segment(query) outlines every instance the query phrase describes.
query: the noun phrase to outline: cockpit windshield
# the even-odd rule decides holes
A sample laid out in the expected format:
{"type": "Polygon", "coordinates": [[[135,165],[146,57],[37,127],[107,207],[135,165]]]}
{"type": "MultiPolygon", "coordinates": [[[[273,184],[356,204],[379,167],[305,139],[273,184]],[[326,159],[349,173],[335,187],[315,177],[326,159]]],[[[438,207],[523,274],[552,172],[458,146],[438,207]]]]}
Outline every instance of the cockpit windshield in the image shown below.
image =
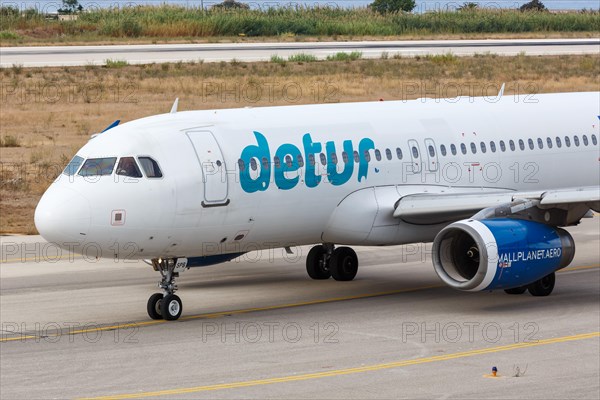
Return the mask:
{"type": "Polygon", "coordinates": [[[63,172],[63,174],[70,176],[72,176],[76,174],[79,168],[83,162],[85,160],[81,157],[76,155],[74,157],[68,164],[65,168],[63,172]]]}
{"type": "Polygon", "coordinates": [[[98,176],[111,175],[116,161],[116,157],[111,157],[109,158],[93,158],[87,159],[78,174],[82,176],[98,176]]]}
{"type": "Polygon", "coordinates": [[[68,163],[62,173],[69,176],[77,174],[81,176],[105,176],[110,175],[114,172],[119,175],[136,178],[143,178],[142,169],[147,178],[162,178],[163,174],[158,164],[153,158],[146,156],[141,156],[137,158],[130,156],[120,158],[117,165],[117,157],[95,158],[85,159],[77,155],[68,163]],[[115,163],[117,166],[115,170],[115,163]]]}
{"type": "Polygon", "coordinates": [[[133,157],[122,157],[119,161],[116,171],[116,174],[135,178],[142,178],[142,174],[138,166],[133,157]]]}
{"type": "Polygon", "coordinates": [[[153,159],[149,157],[143,157],[139,156],[138,159],[145,173],[148,178],[160,178],[163,176],[157,162],[153,159]]]}

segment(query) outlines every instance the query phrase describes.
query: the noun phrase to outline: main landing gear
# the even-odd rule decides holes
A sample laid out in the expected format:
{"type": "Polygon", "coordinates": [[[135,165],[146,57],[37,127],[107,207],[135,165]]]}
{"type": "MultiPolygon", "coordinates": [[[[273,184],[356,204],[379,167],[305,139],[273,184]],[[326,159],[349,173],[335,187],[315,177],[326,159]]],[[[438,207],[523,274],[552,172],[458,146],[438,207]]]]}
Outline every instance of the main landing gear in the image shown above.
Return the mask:
{"type": "Polygon", "coordinates": [[[555,284],[555,272],[548,275],[526,286],[519,287],[511,289],[506,289],[504,293],[511,294],[524,294],[528,289],[532,296],[547,296],[551,294],[554,288],[555,284]]]}
{"type": "Polygon", "coordinates": [[[152,259],[152,267],[161,274],[162,278],[157,287],[162,289],[164,293],[155,293],[149,299],[147,305],[147,311],[149,316],[153,319],[177,320],[180,316],[182,312],[182,303],[180,298],[174,294],[177,289],[177,285],[175,284],[175,280],[183,270],[187,269],[187,260],[183,261],[176,259],[152,259]]]}
{"type": "Polygon", "coordinates": [[[348,247],[343,247],[335,248],[332,244],[316,245],[309,252],[306,261],[306,267],[308,275],[313,279],[320,280],[332,277],[338,281],[350,281],[354,279],[358,270],[358,259],[354,250],[348,247]]]}

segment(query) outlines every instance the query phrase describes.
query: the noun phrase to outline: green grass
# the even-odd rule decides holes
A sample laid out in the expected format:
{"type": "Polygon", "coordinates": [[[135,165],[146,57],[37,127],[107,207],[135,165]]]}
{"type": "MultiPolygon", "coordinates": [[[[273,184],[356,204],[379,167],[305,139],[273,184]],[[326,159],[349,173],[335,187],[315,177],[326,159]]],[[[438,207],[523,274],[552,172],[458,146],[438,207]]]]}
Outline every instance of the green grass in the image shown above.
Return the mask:
{"type": "Polygon", "coordinates": [[[228,10],[188,8],[166,5],[153,7],[144,6],[116,9],[99,9],[80,14],[78,19],[73,21],[48,20],[38,13],[2,13],[0,20],[0,31],[7,40],[42,39],[71,40],[75,39],[86,40],[113,38],[165,38],[286,36],[383,36],[492,33],[598,32],[600,28],[600,12],[551,13],[547,12],[521,12],[514,10],[496,10],[484,9],[465,12],[431,12],[420,14],[394,14],[380,15],[366,8],[348,9],[318,8],[274,8],[262,10],[228,10]]]}
{"type": "Polygon", "coordinates": [[[7,30],[8,31],[0,31],[0,40],[18,40],[22,38],[16,33],[17,32],[7,30]]]}
{"type": "Polygon", "coordinates": [[[129,65],[129,64],[127,61],[123,60],[117,60],[107,59],[105,62],[106,67],[109,68],[122,68],[129,65]]]}
{"type": "Polygon", "coordinates": [[[362,52],[356,51],[350,52],[352,53],[339,52],[333,55],[330,55],[325,58],[329,61],[351,61],[359,59],[363,58],[362,57],[362,52]]]}
{"type": "Polygon", "coordinates": [[[270,60],[272,63],[285,64],[286,60],[281,57],[277,55],[272,55],[270,59],[270,60]]]}
{"type": "Polygon", "coordinates": [[[291,55],[288,57],[288,61],[293,62],[313,62],[317,61],[317,59],[314,55],[302,53],[291,55]]]}
{"type": "Polygon", "coordinates": [[[458,60],[458,56],[455,55],[451,53],[445,53],[447,54],[430,55],[426,55],[425,58],[435,64],[443,65],[456,63],[458,60]]]}

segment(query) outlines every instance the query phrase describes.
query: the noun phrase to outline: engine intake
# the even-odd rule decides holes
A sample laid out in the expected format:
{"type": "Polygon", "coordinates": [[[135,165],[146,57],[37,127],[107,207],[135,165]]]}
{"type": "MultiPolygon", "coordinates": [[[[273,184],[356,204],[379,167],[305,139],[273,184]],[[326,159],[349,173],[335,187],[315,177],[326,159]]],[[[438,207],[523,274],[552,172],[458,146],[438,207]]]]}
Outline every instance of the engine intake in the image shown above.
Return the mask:
{"type": "Polygon", "coordinates": [[[433,260],[435,271],[442,280],[452,288],[468,291],[476,291],[514,288],[529,284],[549,274],[567,266],[572,261],[575,251],[574,240],[567,231],[536,222],[505,218],[481,220],[468,219],[456,222],[443,229],[436,237],[433,244],[433,260]]]}

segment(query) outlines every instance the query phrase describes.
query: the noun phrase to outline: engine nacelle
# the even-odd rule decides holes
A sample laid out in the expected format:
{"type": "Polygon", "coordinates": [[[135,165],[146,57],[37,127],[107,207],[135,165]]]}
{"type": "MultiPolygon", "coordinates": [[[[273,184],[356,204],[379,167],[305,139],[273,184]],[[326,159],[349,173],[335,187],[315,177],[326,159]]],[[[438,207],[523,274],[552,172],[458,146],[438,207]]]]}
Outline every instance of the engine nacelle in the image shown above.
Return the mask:
{"type": "Polygon", "coordinates": [[[575,251],[574,241],[570,234],[561,228],[555,228],[541,223],[518,219],[498,218],[499,219],[477,220],[469,219],[456,222],[443,229],[436,237],[433,244],[433,261],[436,272],[441,279],[452,288],[468,291],[476,291],[514,288],[529,284],[555,271],[565,267],[572,261],[575,251]]]}

